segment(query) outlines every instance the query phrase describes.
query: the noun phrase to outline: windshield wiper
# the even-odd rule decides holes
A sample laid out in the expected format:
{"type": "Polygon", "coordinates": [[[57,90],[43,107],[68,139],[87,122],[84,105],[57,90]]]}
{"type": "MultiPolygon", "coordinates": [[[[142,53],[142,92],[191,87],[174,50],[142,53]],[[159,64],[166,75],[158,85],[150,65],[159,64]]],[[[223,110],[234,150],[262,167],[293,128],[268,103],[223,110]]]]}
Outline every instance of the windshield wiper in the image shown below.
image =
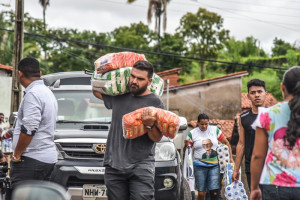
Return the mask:
{"type": "Polygon", "coordinates": [[[95,123],[100,124],[98,123],[105,124],[109,124],[112,122],[110,121],[105,122],[101,121],[79,121],[65,120],[57,120],[56,123],[85,123],[86,124],[95,123]]]}
{"type": "Polygon", "coordinates": [[[79,121],[65,120],[57,120],[56,123],[86,123],[83,121],[79,121]]]}

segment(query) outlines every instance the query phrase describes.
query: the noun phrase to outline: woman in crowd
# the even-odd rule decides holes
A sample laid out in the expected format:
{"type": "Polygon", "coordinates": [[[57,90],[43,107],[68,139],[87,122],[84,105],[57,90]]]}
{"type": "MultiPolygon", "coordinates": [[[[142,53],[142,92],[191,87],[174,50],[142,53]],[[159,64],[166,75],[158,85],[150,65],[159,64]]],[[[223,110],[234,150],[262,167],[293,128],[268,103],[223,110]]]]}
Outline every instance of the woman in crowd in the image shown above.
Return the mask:
{"type": "Polygon", "coordinates": [[[253,200],[268,199],[276,200],[295,199],[300,199],[300,67],[293,67],[285,72],[281,85],[281,89],[284,101],[268,108],[259,108],[258,116],[253,125],[256,129],[255,143],[251,163],[251,194],[250,198],[253,200]],[[262,185],[260,190],[259,183],[262,185]]]}
{"type": "Polygon", "coordinates": [[[213,126],[209,125],[209,117],[204,113],[199,114],[197,122],[197,127],[190,131],[185,142],[185,148],[189,145],[193,146],[194,150],[194,161],[193,159],[195,181],[198,192],[198,200],[205,199],[206,191],[208,190],[210,195],[210,199],[213,200],[218,199],[218,194],[220,187],[220,171],[217,154],[215,151],[217,147],[219,142],[223,143],[229,147],[230,154],[230,158],[231,162],[233,162],[231,150],[229,142],[221,131],[217,126],[213,126]]]}

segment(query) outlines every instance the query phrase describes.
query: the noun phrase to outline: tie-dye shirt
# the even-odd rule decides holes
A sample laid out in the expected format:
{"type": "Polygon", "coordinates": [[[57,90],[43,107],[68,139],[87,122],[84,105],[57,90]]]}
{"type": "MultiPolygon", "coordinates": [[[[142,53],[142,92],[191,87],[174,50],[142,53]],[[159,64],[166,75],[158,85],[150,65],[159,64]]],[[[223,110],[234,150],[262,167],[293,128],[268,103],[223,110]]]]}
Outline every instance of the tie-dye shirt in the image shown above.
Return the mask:
{"type": "Polygon", "coordinates": [[[206,131],[201,131],[199,127],[198,127],[194,129],[189,132],[187,138],[192,146],[194,147],[194,165],[201,166],[209,167],[213,166],[218,165],[218,157],[216,152],[215,151],[216,149],[218,145],[218,141],[219,141],[225,136],[222,132],[217,126],[213,126],[209,125],[206,131]],[[211,152],[209,158],[206,151],[202,145],[202,141],[205,139],[210,139],[212,143],[213,144],[211,150],[215,150],[211,152]]]}
{"type": "Polygon", "coordinates": [[[282,102],[268,108],[259,108],[258,116],[256,120],[252,126],[263,128],[267,132],[268,136],[268,149],[264,167],[262,173],[260,180],[260,184],[269,184],[288,187],[300,187],[300,139],[297,140],[293,148],[290,151],[284,144],[284,137],[286,134],[287,124],[290,118],[290,110],[288,102],[282,102]]]}

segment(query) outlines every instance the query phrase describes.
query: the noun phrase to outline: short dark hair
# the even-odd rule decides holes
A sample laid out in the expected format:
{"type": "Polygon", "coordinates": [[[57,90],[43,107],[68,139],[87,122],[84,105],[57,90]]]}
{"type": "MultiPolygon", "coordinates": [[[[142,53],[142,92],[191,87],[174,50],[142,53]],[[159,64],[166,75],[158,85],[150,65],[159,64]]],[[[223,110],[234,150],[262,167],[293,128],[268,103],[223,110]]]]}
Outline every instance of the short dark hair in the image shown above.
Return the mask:
{"type": "Polygon", "coordinates": [[[199,123],[201,119],[205,119],[209,120],[209,118],[207,114],[205,113],[200,113],[198,116],[198,123],[199,123]]]}
{"type": "Polygon", "coordinates": [[[263,87],[266,92],[265,83],[265,82],[259,79],[254,79],[250,80],[247,84],[248,92],[249,94],[249,91],[250,87],[254,86],[263,87]]]}
{"type": "Polygon", "coordinates": [[[40,66],[39,61],[33,58],[30,58],[28,57],[21,60],[18,65],[18,70],[22,72],[27,78],[36,77],[40,77],[40,66]]]}
{"type": "Polygon", "coordinates": [[[3,112],[2,114],[1,112],[0,115],[3,115],[4,116],[3,112]]]}
{"type": "Polygon", "coordinates": [[[148,78],[152,78],[153,74],[153,67],[151,63],[147,61],[138,61],[133,65],[133,69],[134,68],[144,71],[147,71],[148,73],[148,78]]]}

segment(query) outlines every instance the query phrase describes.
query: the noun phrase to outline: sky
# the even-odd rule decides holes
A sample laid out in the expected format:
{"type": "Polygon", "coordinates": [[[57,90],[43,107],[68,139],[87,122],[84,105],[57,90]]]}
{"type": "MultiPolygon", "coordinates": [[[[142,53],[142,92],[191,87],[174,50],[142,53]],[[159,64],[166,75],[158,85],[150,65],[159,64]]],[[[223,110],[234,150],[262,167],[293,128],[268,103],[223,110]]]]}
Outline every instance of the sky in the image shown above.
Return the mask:
{"type": "MultiPolygon", "coordinates": [[[[258,40],[258,45],[264,49],[267,53],[271,53],[272,44],[275,37],[280,38],[287,42],[300,44],[300,0],[209,0],[170,0],[167,6],[167,27],[166,32],[170,33],[174,33],[179,25],[181,17],[188,12],[195,13],[201,7],[221,15],[224,20],[224,28],[230,30],[230,35],[239,40],[243,40],[248,36],[252,36],[258,40]]],[[[46,22],[50,28],[75,28],[79,30],[93,30],[99,32],[109,32],[120,26],[128,26],[132,23],[137,23],[141,21],[147,25],[147,16],[148,0],[137,0],[129,5],[126,0],[50,0],[50,5],[46,11],[46,22]]],[[[39,0],[24,0],[24,10],[33,17],[42,19],[43,15],[42,6],[39,4],[39,0]]],[[[5,7],[0,5],[0,10],[15,9],[15,0],[0,0],[0,4],[10,4],[10,7],[5,7]]],[[[150,24],[150,28],[154,29],[154,21],[150,24]]]]}

